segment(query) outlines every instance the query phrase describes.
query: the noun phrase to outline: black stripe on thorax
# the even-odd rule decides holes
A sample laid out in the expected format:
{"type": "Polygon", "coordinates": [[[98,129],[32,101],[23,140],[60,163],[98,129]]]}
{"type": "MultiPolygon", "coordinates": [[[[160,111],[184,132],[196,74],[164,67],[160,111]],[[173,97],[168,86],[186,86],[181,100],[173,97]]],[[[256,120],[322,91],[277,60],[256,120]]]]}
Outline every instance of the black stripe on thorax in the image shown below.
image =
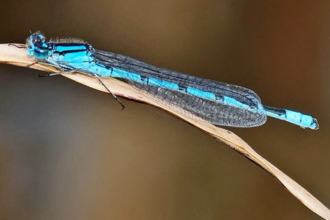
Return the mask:
{"type": "Polygon", "coordinates": [[[50,43],[49,45],[48,43],[48,48],[53,51],[53,53],[61,55],[65,55],[70,53],[83,52],[88,52],[90,47],[89,44],[70,43],[50,43]],[[69,50],[58,51],[57,48],[58,47],[74,47],[76,46],[85,46],[85,49],[69,50]]]}

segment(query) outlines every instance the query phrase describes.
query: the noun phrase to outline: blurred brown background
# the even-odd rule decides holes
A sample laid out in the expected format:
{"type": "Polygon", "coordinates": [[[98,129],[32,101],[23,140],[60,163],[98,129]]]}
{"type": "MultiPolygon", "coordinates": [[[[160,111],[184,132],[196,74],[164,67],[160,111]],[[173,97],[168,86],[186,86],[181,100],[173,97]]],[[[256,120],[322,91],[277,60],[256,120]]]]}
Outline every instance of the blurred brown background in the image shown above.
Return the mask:
{"type": "MultiPolygon", "coordinates": [[[[321,219],[290,194],[269,174],[220,142],[186,123],[150,106],[123,100],[127,108],[122,112],[116,101],[108,95],[85,87],[62,77],[38,78],[38,71],[0,64],[0,220],[32,220],[150,219],[291,219],[321,219]]],[[[330,208],[330,126],[329,108],[330,82],[330,1],[324,0],[257,1],[243,0],[208,0],[156,1],[112,0],[24,1],[4,1],[0,8],[0,43],[24,42],[31,31],[41,30],[48,37],[76,37],[84,39],[98,48],[131,56],[152,64],[202,77],[240,85],[252,89],[259,94],[265,105],[295,109],[315,116],[320,121],[320,131],[305,130],[285,122],[271,119],[262,127],[250,129],[229,129],[242,137],[259,153],[299,183],[330,208]]]]}

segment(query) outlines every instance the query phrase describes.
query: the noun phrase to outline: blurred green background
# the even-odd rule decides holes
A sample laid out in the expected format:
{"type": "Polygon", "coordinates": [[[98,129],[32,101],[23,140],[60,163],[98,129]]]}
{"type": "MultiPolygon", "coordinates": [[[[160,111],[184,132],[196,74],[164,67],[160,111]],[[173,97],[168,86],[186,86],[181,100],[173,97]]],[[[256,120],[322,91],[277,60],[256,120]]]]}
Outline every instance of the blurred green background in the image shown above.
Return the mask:
{"type": "MultiPolygon", "coordinates": [[[[127,108],[123,112],[115,100],[108,95],[88,88],[62,77],[38,78],[39,71],[0,64],[0,220],[39,220],[145,219],[254,219],[321,219],[296,199],[269,174],[225,145],[190,125],[162,111],[149,106],[122,99],[127,108]]],[[[0,8],[0,43],[16,42],[22,44],[31,32],[40,30],[48,37],[75,37],[84,39],[97,48],[127,55],[155,65],[202,77],[239,85],[252,89],[259,94],[265,105],[294,109],[313,115],[319,120],[321,130],[313,131],[270,118],[263,127],[248,129],[227,128],[244,139],[260,154],[299,183],[330,208],[330,146],[329,110],[330,80],[330,1],[324,0],[257,1],[243,0],[172,0],[162,1],[135,0],[54,1],[15,1],[5,1],[0,8]]]]}

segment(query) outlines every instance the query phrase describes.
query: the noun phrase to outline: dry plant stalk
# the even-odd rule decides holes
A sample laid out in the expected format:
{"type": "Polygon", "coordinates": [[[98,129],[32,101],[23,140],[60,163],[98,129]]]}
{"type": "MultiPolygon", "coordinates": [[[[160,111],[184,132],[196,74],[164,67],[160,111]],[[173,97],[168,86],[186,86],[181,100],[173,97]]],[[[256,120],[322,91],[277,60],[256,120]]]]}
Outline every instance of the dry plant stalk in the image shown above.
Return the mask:
{"type": "MultiPolygon", "coordinates": [[[[164,110],[206,132],[220,141],[226,144],[232,148],[257,164],[267,171],[279,181],[281,182],[284,187],[306,206],[311,210],[320,216],[325,219],[330,220],[330,210],[312,195],[297,183],[269,162],[253,150],[248,144],[235,134],[227,130],[215,126],[196,117],[188,117],[189,113],[179,107],[169,108],[165,102],[150,95],[142,92],[118,80],[111,78],[103,78],[103,80],[107,86],[111,89],[114,94],[155,106],[164,110]]],[[[26,55],[26,49],[20,49],[14,46],[10,46],[7,44],[0,44],[0,63],[4,63],[9,64],[26,67],[36,61],[26,55]]],[[[93,77],[78,73],[76,73],[69,75],[62,75],[79,83],[103,92],[107,92],[105,88],[93,77]]],[[[36,69],[49,72],[56,72],[59,70],[43,65],[37,64],[30,67],[36,69]]],[[[19,44],[14,44],[18,46],[24,46],[19,44]]]]}

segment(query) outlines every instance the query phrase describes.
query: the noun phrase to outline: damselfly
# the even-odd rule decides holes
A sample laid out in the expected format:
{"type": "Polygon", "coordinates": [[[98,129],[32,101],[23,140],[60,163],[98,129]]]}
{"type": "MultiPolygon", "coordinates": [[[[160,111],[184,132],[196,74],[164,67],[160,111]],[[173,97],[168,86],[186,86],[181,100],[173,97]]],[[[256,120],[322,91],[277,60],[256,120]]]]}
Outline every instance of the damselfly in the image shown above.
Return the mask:
{"type": "Polygon", "coordinates": [[[122,103],[103,82],[102,77],[109,77],[118,78],[137,88],[149,93],[169,103],[169,105],[178,106],[195,115],[215,125],[238,127],[252,127],[259,126],[265,123],[268,116],[287,121],[305,128],[318,129],[319,127],[317,120],[311,116],[295,111],[264,106],[256,93],[249,89],[234,85],[201,78],[162,68],[157,67],[123,55],[94,49],[91,45],[81,40],[73,39],[62,39],[46,42],[44,36],[38,32],[31,35],[27,40],[27,47],[28,55],[34,57],[37,63],[54,66],[61,71],[48,76],[66,74],[76,71],[96,77],[99,81],[113,96],[124,108],[122,103]]]}

